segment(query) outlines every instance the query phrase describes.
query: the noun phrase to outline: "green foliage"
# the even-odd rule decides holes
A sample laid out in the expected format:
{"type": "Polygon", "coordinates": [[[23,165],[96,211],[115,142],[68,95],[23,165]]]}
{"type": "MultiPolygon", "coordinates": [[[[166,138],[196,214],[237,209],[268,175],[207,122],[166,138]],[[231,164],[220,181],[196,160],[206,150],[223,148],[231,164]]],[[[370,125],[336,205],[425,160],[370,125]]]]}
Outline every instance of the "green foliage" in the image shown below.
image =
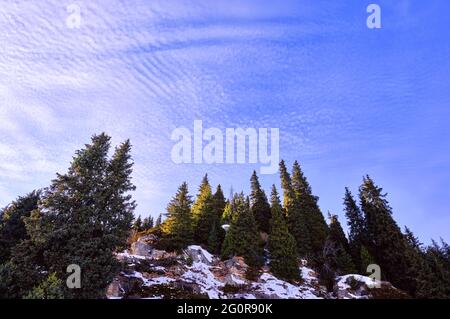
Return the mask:
{"type": "Polygon", "coordinates": [[[230,225],[231,223],[235,221],[237,217],[238,211],[237,207],[239,206],[240,196],[240,194],[233,194],[233,195],[230,201],[226,203],[223,214],[222,213],[221,223],[230,225]]]}
{"type": "Polygon", "coordinates": [[[250,208],[254,216],[258,226],[258,230],[262,232],[269,233],[270,229],[271,209],[269,204],[265,193],[262,189],[255,171],[254,170],[251,179],[250,208]]]}
{"type": "Polygon", "coordinates": [[[58,278],[57,279],[56,273],[53,273],[37,286],[33,288],[29,294],[25,296],[25,299],[63,299],[64,297],[63,288],[64,282],[58,278]]]}
{"type": "Polygon", "coordinates": [[[136,221],[134,221],[132,226],[133,230],[137,231],[138,232],[142,231],[143,230],[141,216],[139,215],[137,219],[134,220],[136,221]]]}
{"type": "Polygon", "coordinates": [[[128,140],[116,149],[111,159],[107,156],[110,146],[110,139],[105,133],[92,137],[92,143],[77,152],[67,173],[58,175],[49,188],[43,192],[37,212],[24,219],[29,239],[23,241],[13,249],[10,265],[11,275],[13,279],[12,297],[24,297],[41,281],[43,273],[55,273],[58,279],[64,280],[67,276],[66,270],[68,265],[75,264],[80,266],[82,271],[81,289],[69,289],[64,286],[64,298],[103,298],[108,284],[119,271],[119,265],[113,252],[125,248],[131,225],[135,204],[129,192],[136,189],[131,182],[132,164],[130,154],[131,146],[128,140]]]}
{"type": "Polygon", "coordinates": [[[10,259],[11,251],[21,240],[27,239],[27,235],[25,225],[22,219],[29,216],[33,210],[37,209],[41,191],[34,191],[24,197],[20,197],[5,208],[2,212],[0,216],[0,264],[7,262],[10,259]]]}
{"type": "Polygon", "coordinates": [[[195,242],[200,244],[207,245],[209,236],[213,223],[215,219],[215,213],[213,205],[213,197],[210,184],[209,183],[207,175],[205,175],[200,186],[196,201],[192,207],[193,220],[194,224],[194,236],[195,242]]]}
{"type": "Polygon", "coordinates": [[[361,246],[360,249],[360,258],[359,258],[361,265],[361,274],[366,275],[367,275],[367,267],[372,264],[376,264],[376,262],[372,255],[369,252],[365,246],[361,246]]]}
{"type": "Polygon", "coordinates": [[[334,270],[337,275],[342,275],[351,273],[355,273],[355,268],[351,257],[348,251],[349,248],[347,238],[346,238],[340,223],[336,215],[330,215],[330,221],[329,234],[326,242],[327,244],[324,250],[324,254],[325,262],[329,264],[330,268],[334,270]]]}
{"type": "Polygon", "coordinates": [[[215,214],[215,215],[218,219],[220,221],[224,212],[226,205],[227,204],[225,198],[220,183],[217,187],[216,191],[213,196],[213,207],[215,214]]]}
{"type": "Polygon", "coordinates": [[[150,216],[145,218],[144,219],[142,223],[142,231],[146,231],[154,227],[154,221],[153,217],[150,216]]]}
{"type": "Polygon", "coordinates": [[[162,214],[159,214],[158,217],[155,222],[155,227],[160,227],[162,223],[162,214]]]}
{"type": "Polygon", "coordinates": [[[450,252],[449,245],[442,240],[440,245],[433,240],[432,245],[428,246],[424,251],[421,251],[422,258],[418,258],[416,254],[414,261],[415,261],[414,266],[418,270],[419,275],[417,279],[417,289],[416,296],[420,298],[425,298],[450,299],[450,252]]]}
{"type": "Polygon", "coordinates": [[[345,214],[347,218],[347,223],[349,227],[349,251],[352,257],[355,266],[357,271],[361,274],[366,275],[367,259],[372,259],[372,258],[367,250],[364,246],[365,239],[364,235],[365,225],[364,217],[361,211],[348,188],[345,188],[344,207],[345,214]],[[363,256],[366,260],[364,261],[362,260],[363,256]]]}
{"type": "Polygon", "coordinates": [[[318,201],[318,197],[313,195],[311,188],[297,161],[295,161],[293,165],[292,176],[292,189],[297,199],[300,213],[299,214],[300,218],[304,220],[301,224],[306,224],[308,231],[309,239],[309,243],[311,250],[311,262],[316,265],[321,263],[321,259],[323,247],[328,234],[328,227],[317,203],[318,201]]]}
{"type": "Polygon", "coordinates": [[[211,218],[211,227],[209,233],[207,245],[209,251],[218,254],[220,253],[222,244],[224,240],[225,236],[225,232],[221,225],[222,225],[221,220],[227,203],[226,203],[224,195],[220,184],[219,184],[213,196],[213,204],[212,202],[213,210],[213,214],[211,218]]]}
{"type": "Polygon", "coordinates": [[[262,243],[257,229],[256,222],[253,215],[249,209],[247,200],[242,193],[238,195],[236,206],[237,205],[237,218],[232,222],[228,231],[226,234],[222,249],[222,258],[226,259],[236,255],[244,257],[245,260],[248,265],[259,267],[262,263],[262,243]]]}
{"type": "Polygon", "coordinates": [[[269,237],[269,242],[268,244],[270,256],[270,265],[272,273],[279,278],[290,281],[296,281],[300,279],[299,267],[297,253],[296,243],[294,237],[289,232],[275,185],[273,185],[271,196],[271,210],[272,214],[271,221],[271,231],[269,237]]]}
{"type": "Polygon", "coordinates": [[[375,259],[382,269],[382,275],[396,287],[404,290],[413,295],[415,294],[416,285],[417,271],[413,265],[413,260],[407,255],[410,248],[406,239],[392,216],[392,210],[380,187],[376,186],[370,177],[366,176],[360,189],[360,194],[361,206],[365,216],[365,242],[370,253],[375,259]]]}
{"type": "Polygon", "coordinates": [[[219,233],[220,231],[219,226],[217,221],[214,221],[212,226],[211,227],[208,237],[207,245],[208,251],[213,252],[211,253],[216,253],[220,251],[221,244],[221,240],[219,238],[219,233]]]}
{"type": "Polygon", "coordinates": [[[284,161],[280,161],[280,170],[281,184],[284,194],[283,199],[283,203],[290,233],[294,236],[299,255],[304,258],[312,256],[312,249],[311,244],[310,231],[307,225],[307,216],[302,213],[299,199],[296,195],[292,186],[291,178],[286,168],[284,161]]]}
{"type": "MultiPolygon", "coordinates": [[[[36,285],[44,279],[44,275],[47,270],[44,263],[44,253],[46,245],[45,245],[37,240],[28,239],[21,242],[13,248],[11,259],[6,263],[0,267],[0,299],[20,299],[27,295],[36,285]]],[[[38,212],[33,212],[30,218],[37,218],[33,215],[38,215],[38,212]]]]}
{"type": "Polygon", "coordinates": [[[191,212],[192,199],[188,192],[188,187],[185,181],[179,188],[176,194],[167,207],[167,218],[164,224],[163,230],[169,237],[173,248],[178,250],[184,248],[193,242],[193,224],[191,212]]]}

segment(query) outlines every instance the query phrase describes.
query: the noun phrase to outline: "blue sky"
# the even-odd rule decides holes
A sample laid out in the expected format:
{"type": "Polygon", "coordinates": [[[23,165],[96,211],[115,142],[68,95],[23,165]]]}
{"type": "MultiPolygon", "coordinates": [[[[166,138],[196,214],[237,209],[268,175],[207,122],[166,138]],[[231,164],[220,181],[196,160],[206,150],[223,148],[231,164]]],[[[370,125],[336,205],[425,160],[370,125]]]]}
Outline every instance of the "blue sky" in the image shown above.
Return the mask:
{"type": "MultiPolygon", "coordinates": [[[[162,211],[182,180],[187,180],[192,193],[196,193],[201,176],[208,171],[213,186],[220,182],[228,194],[229,189],[248,191],[251,172],[260,165],[176,165],[171,160],[171,132],[177,127],[184,126],[193,129],[193,120],[202,120],[205,127],[276,127],[280,129],[280,156],[290,164],[297,158],[307,175],[323,211],[337,213],[343,223],[342,200],[345,185],[355,194],[364,174],[370,174],[388,193],[395,217],[401,226],[408,225],[425,243],[440,236],[450,242],[450,210],[447,202],[450,197],[450,31],[447,13],[450,9],[448,1],[216,1],[54,1],[7,1],[0,8],[0,205],[4,206],[19,195],[49,184],[55,173],[65,171],[75,151],[88,141],[92,134],[104,131],[111,135],[115,144],[130,137],[134,148],[137,213],[158,215],[162,211]],[[372,2],[380,5],[382,12],[382,29],[372,30],[366,27],[366,6],[372,2]],[[81,24],[79,29],[68,28],[66,6],[76,3],[81,8],[81,24]]],[[[263,175],[261,181],[266,190],[273,183],[279,184],[278,175],[263,175]]]]}

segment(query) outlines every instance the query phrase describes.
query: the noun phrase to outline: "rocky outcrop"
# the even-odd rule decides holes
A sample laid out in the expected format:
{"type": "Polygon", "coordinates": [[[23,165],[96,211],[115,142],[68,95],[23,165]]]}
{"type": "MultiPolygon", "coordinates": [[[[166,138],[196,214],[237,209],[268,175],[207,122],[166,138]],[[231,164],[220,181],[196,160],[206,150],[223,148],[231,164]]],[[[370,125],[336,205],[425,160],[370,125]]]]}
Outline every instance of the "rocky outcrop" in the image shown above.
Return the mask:
{"type": "Polygon", "coordinates": [[[185,254],[190,258],[191,258],[194,263],[203,263],[209,265],[213,264],[213,257],[210,253],[200,247],[201,246],[194,245],[187,247],[186,251],[185,249],[185,254]]]}
{"type": "Polygon", "coordinates": [[[220,298],[235,299],[283,299],[352,298],[400,298],[406,296],[387,282],[373,283],[370,278],[357,275],[348,275],[337,278],[333,293],[328,293],[325,288],[319,284],[318,276],[315,271],[307,267],[304,260],[299,261],[299,272],[303,281],[296,283],[291,283],[278,279],[270,273],[270,269],[266,264],[258,273],[254,273],[249,277],[249,268],[242,257],[236,257],[223,261],[199,246],[194,245],[188,247],[180,254],[172,253],[156,249],[158,238],[153,235],[148,235],[141,238],[131,245],[130,250],[117,255],[118,260],[123,263],[123,270],[107,288],[107,298],[157,298],[180,299],[205,298],[216,299],[220,298]]]}

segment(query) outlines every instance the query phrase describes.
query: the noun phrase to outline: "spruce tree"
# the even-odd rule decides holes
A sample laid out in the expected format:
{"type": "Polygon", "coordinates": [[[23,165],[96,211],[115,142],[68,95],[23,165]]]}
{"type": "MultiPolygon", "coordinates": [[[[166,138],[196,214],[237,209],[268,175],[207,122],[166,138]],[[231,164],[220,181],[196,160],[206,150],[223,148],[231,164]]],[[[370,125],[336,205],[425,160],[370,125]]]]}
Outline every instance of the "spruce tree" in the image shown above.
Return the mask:
{"type": "Polygon", "coordinates": [[[306,220],[302,215],[300,206],[300,202],[293,189],[291,178],[286,168],[283,159],[280,163],[280,172],[281,184],[283,192],[283,203],[290,233],[294,236],[299,255],[303,258],[309,258],[312,254],[312,250],[309,231],[306,220]]]}
{"type": "Polygon", "coordinates": [[[212,224],[211,227],[210,231],[208,235],[207,245],[208,251],[214,253],[214,254],[219,253],[221,248],[222,240],[221,238],[224,238],[225,234],[225,233],[218,223],[218,219],[215,219],[212,224]],[[223,236],[221,231],[221,230],[223,231],[223,236]]]}
{"type": "Polygon", "coordinates": [[[435,298],[436,288],[443,282],[436,278],[436,273],[433,273],[430,265],[426,262],[426,258],[423,249],[423,244],[419,242],[419,240],[408,227],[405,226],[405,239],[407,244],[407,248],[405,252],[408,260],[410,261],[411,266],[410,272],[416,275],[413,282],[410,284],[413,284],[414,296],[420,298],[435,298]]]}
{"type": "Polygon", "coordinates": [[[232,222],[229,229],[226,234],[222,249],[221,257],[225,259],[235,256],[243,256],[247,264],[253,267],[257,267],[262,265],[262,254],[263,252],[261,243],[261,239],[258,232],[256,222],[252,213],[249,209],[247,200],[241,192],[236,199],[237,218],[232,222]]]}
{"type": "Polygon", "coordinates": [[[259,231],[269,233],[270,229],[271,209],[267,197],[265,193],[262,189],[257,176],[256,171],[253,171],[251,179],[251,189],[250,200],[251,210],[256,220],[259,231]]]}
{"type": "Polygon", "coordinates": [[[392,216],[392,210],[386,198],[386,194],[382,194],[382,188],[376,186],[370,177],[366,176],[363,180],[363,184],[360,188],[360,197],[361,205],[365,218],[365,226],[367,242],[366,244],[369,251],[381,268],[382,272],[382,277],[390,281],[393,285],[414,295],[416,286],[416,279],[418,276],[413,266],[413,261],[408,256],[408,243],[392,216]]]}
{"type": "Polygon", "coordinates": [[[349,244],[341,225],[336,215],[330,215],[330,223],[328,239],[329,240],[334,243],[335,247],[336,267],[336,272],[340,275],[351,273],[355,273],[355,267],[349,253],[349,244]]]}
{"type": "Polygon", "coordinates": [[[162,223],[162,214],[159,214],[158,217],[155,222],[155,227],[160,227],[162,223]]]}
{"type": "Polygon", "coordinates": [[[299,265],[298,261],[296,243],[294,237],[289,232],[286,222],[283,210],[275,185],[273,184],[271,196],[271,210],[272,214],[271,221],[271,230],[268,243],[270,258],[270,265],[272,273],[279,278],[290,281],[296,281],[300,279],[299,265]]]}
{"type": "Polygon", "coordinates": [[[225,199],[220,183],[217,187],[216,191],[213,196],[213,206],[215,213],[219,220],[221,219],[226,205],[227,204],[225,199]]]}
{"type": "Polygon", "coordinates": [[[143,230],[141,217],[139,214],[138,218],[136,218],[134,222],[132,227],[135,231],[139,232],[143,230]]]}
{"type": "Polygon", "coordinates": [[[347,223],[349,227],[349,241],[350,253],[352,257],[353,261],[358,272],[362,274],[366,274],[367,265],[366,263],[367,259],[371,259],[367,250],[364,246],[364,227],[365,224],[364,217],[360,209],[348,188],[345,188],[344,204],[344,208],[345,214],[347,218],[347,223]],[[363,265],[362,258],[362,254],[366,260],[363,265]],[[363,247],[364,247],[365,251],[362,251],[363,247]]]}
{"type": "Polygon", "coordinates": [[[144,219],[142,224],[142,228],[144,231],[150,229],[154,227],[154,222],[153,217],[150,216],[145,218],[144,219]]]}
{"type": "Polygon", "coordinates": [[[164,222],[165,227],[164,231],[168,234],[171,242],[171,248],[178,249],[176,250],[182,249],[193,242],[193,225],[191,211],[192,200],[188,192],[188,187],[185,181],[179,188],[176,194],[167,207],[167,218],[165,224],[164,222]]]}
{"type": "Polygon", "coordinates": [[[213,196],[212,204],[213,208],[213,213],[211,217],[211,228],[209,232],[207,244],[208,250],[211,252],[219,254],[220,253],[222,244],[225,237],[225,230],[221,227],[222,223],[221,224],[223,214],[227,203],[226,203],[224,195],[220,184],[219,184],[213,196]]]}
{"type": "MultiPolygon", "coordinates": [[[[110,146],[110,139],[105,133],[92,137],[92,143],[77,152],[67,173],[58,175],[49,188],[43,193],[37,212],[26,219],[27,231],[30,237],[14,250],[11,265],[11,270],[26,273],[28,277],[41,276],[45,273],[55,273],[58,278],[64,282],[67,276],[66,269],[70,264],[79,265],[82,271],[81,282],[81,289],[69,289],[64,286],[64,298],[104,298],[106,287],[116,275],[120,268],[113,252],[125,247],[132,221],[135,204],[129,192],[135,189],[131,181],[132,163],[130,155],[131,146],[128,140],[118,147],[110,161],[107,156],[110,146]]],[[[24,297],[24,287],[28,285],[25,281],[19,292],[24,297]]],[[[34,285],[43,280],[33,279],[34,285]]],[[[24,277],[16,274],[15,278],[24,277]]]]}
{"type": "Polygon", "coordinates": [[[292,178],[292,188],[299,204],[299,219],[304,220],[300,224],[306,223],[307,226],[313,262],[316,264],[320,264],[324,244],[327,237],[328,228],[323,215],[318,205],[318,197],[313,195],[311,188],[297,161],[295,161],[293,165],[292,178]]]}
{"type": "Polygon", "coordinates": [[[221,224],[224,225],[230,225],[233,219],[233,211],[232,204],[229,202],[227,202],[222,215],[221,220],[221,224]]]}
{"type": "Polygon", "coordinates": [[[193,220],[194,224],[194,239],[196,243],[200,244],[207,245],[209,236],[214,218],[213,197],[207,174],[205,175],[199,188],[199,191],[195,202],[192,207],[193,220]]]}

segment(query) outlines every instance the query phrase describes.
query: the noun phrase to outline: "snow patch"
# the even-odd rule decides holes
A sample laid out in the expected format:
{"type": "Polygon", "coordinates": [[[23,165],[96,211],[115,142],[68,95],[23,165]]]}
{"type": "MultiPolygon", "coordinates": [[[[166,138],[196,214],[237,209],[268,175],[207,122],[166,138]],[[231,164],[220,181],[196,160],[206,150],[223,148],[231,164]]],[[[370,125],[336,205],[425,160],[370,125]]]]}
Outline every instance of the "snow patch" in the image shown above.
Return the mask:
{"type": "Polygon", "coordinates": [[[374,288],[378,287],[381,283],[381,282],[369,277],[361,275],[355,274],[347,274],[349,275],[340,276],[336,278],[338,289],[343,290],[351,289],[351,285],[347,284],[347,280],[350,278],[354,278],[356,281],[361,282],[365,284],[370,288],[374,288]]]}
{"type": "Polygon", "coordinates": [[[175,279],[163,276],[161,277],[157,277],[148,279],[144,277],[142,273],[135,271],[131,274],[124,274],[125,277],[132,277],[140,279],[143,283],[144,286],[149,287],[154,285],[158,285],[167,284],[175,281],[175,279]]]}
{"type": "Polygon", "coordinates": [[[198,285],[202,293],[206,293],[210,299],[219,299],[223,294],[219,289],[225,285],[221,281],[217,280],[213,273],[210,270],[208,266],[203,263],[197,262],[187,269],[189,270],[180,277],[187,282],[194,283],[198,285]]]}
{"type": "Polygon", "coordinates": [[[261,276],[258,283],[254,283],[252,286],[255,291],[274,298],[291,299],[321,299],[313,293],[314,289],[310,287],[302,286],[296,286],[289,283],[285,281],[279,279],[268,273],[263,273],[261,276]]]}
{"type": "Polygon", "coordinates": [[[126,250],[125,252],[119,253],[116,255],[120,258],[129,259],[134,259],[143,260],[147,259],[147,257],[139,255],[137,255],[129,254],[126,250]]]}
{"type": "Polygon", "coordinates": [[[315,272],[315,271],[310,268],[304,266],[300,268],[301,272],[302,279],[307,283],[309,284],[313,283],[317,283],[317,281],[318,281],[316,276],[314,276],[315,272]]]}
{"type": "Polygon", "coordinates": [[[213,255],[211,254],[200,246],[196,245],[190,245],[192,246],[188,246],[188,250],[193,251],[195,251],[204,256],[209,263],[212,263],[213,259],[213,255]]]}

